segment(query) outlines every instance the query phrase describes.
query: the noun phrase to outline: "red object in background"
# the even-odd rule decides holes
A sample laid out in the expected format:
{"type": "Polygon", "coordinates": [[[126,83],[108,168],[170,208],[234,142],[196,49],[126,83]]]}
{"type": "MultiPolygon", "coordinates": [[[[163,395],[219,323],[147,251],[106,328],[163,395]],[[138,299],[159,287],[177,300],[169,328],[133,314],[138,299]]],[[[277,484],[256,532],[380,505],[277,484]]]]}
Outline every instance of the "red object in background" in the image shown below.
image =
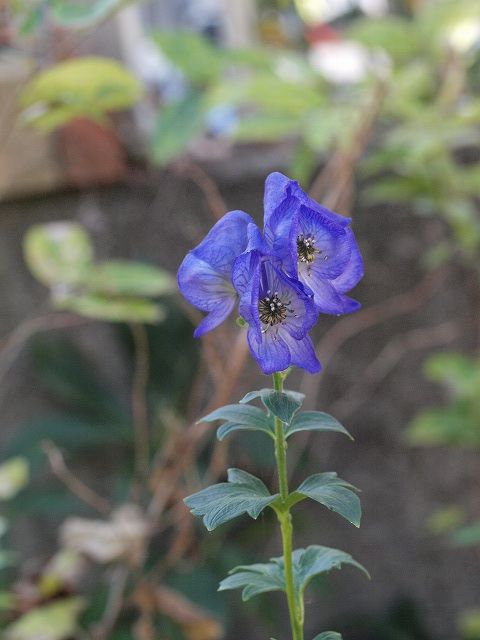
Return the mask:
{"type": "Polygon", "coordinates": [[[127,171],[126,156],[113,128],[108,128],[87,119],[79,118],[61,129],[58,135],[64,173],[67,184],[79,188],[113,183],[124,179],[127,171]]]}
{"type": "Polygon", "coordinates": [[[308,43],[312,46],[318,43],[329,42],[338,42],[342,40],[341,36],[335,29],[328,25],[323,23],[315,25],[307,25],[305,31],[305,36],[308,43]]]}

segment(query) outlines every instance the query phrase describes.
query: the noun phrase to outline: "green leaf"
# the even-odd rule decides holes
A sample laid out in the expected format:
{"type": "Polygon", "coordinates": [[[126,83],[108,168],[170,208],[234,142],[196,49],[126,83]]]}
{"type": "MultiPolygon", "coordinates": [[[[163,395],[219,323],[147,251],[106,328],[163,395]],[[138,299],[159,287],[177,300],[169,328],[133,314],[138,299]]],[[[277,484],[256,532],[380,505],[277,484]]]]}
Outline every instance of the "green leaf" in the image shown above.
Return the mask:
{"type": "Polygon", "coordinates": [[[308,411],[295,415],[291,423],[286,430],[286,436],[287,438],[294,433],[307,430],[326,432],[335,432],[344,434],[353,440],[353,438],[347,430],[333,417],[323,412],[312,411],[308,411]]]}
{"type": "Polygon", "coordinates": [[[476,546],[480,545],[480,522],[476,522],[476,523],[463,527],[457,531],[452,535],[452,542],[454,546],[459,547],[465,547],[476,546]]]}
{"type": "Polygon", "coordinates": [[[201,133],[204,121],[205,109],[202,93],[195,91],[191,91],[180,101],[170,104],[160,110],[155,123],[151,141],[151,154],[154,162],[160,165],[167,164],[185,152],[193,140],[201,133]]]}
{"type": "Polygon", "coordinates": [[[249,473],[236,469],[228,469],[228,482],[216,484],[188,497],[184,501],[194,515],[203,516],[203,522],[209,531],[230,520],[245,513],[256,519],[263,509],[270,504],[277,498],[278,494],[270,495],[263,482],[249,473]]]}
{"type": "Polygon", "coordinates": [[[272,391],[270,393],[262,394],[262,401],[270,412],[284,423],[289,425],[296,412],[300,408],[302,401],[294,398],[292,395],[284,392],[272,391]]]}
{"type": "Polygon", "coordinates": [[[342,640],[342,636],[339,633],[331,631],[326,631],[314,637],[313,640],[342,640]]]}
{"type": "Polygon", "coordinates": [[[462,640],[478,640],[480,637],[480,609],[476,608],[464,610],[460,615],[458,625],[461,635],[462,640]]]}
{"type": "Polygon", "coordinates": [[[172,293],[177,289],[174,277],[169,272],[152,265],[122,260],[110,260],[91,267],[86,282],[87,287],[92,291],[107,295],[132,296],[140,296],[153,297],[172,293]]]}
{"type": "Polygon", "coordinates": [[[83,117],[102,121],[109,112],[129,108],[140,97],[140,87],[135,77],[119,63],[111,59],[91,56],[72,59],[60,63],[38,74],[28,83],[21,96],[21,104],[24,109],[22,116],[24,121],[40,130],[48,132],[79,117],[83,117]]]}
{"type": "MultiPolygon", "coordinates": [[[[261,398],[274,392],[274,389],[268,388],[263,388],[259,390],[253,391],[246,394],[239,402],[242,404],[248,403],[257,398],[261,398]]],[[[284,389],[283,393],[287,395],[292,401],[297,402],[301,404],[305,398],[305,394],[298,392],[284,389]]]]}
{"type": "Polygon", "coordinates": [[[381,48],[391,55],[394,60],[398,62],[405,62],[417,53],[421,45],[419,34],[415,28],[415,23],[409,20],[398,17],[391,16],[381,19],[357,19],[349,30],[349,37],[362,43],[370,47],[381,48]]]}
{"type": "Polygon", "coordinates": [[[48,604],[32,610],[26,613],[5,629],[5,640],[47,640],[66,640],[74,635],[77,628],[77,619],[84,606],[84,600],[78,596],[55,601],[53,604],[48,604]]]}
{"type": "Polygon", "coordinates": [[[91,26],[105,18],[120,4],[120,0],[54,0],[50,2],[50,9],[52,17],[60,26],[68,28],[83,28],[91,26]]]}
{"type": "Polygon", "coordinates": [[[265,113],[260,113],[243,117],[239,120],[232,135],[236,140],[244,142],[273,142],[298,135],[299,125],[298,116],[294,114],[269,112],[265,113]]]}
{"type": "MultiPolygon", "coordinates": [[[[284,571],[284,557],[271,558],[270,563],[239,566],[231,570],[229,576],[220,583],[219,591],[242,588],[242,599],[245,601],[258,594],[271,591],[285,590],[284,571]]],[[[322,573],[328,572],[334,568],[340,568],[344,564],[349,564],[359,569],[369,577],[368,572],[347,553],[324,546],[312,545],[305,549],[298,549],[293,552],[293,566],[294,580],[297,593],[301,595],[314,577],[322,573]]]]}
{"type": "Polygon", "coordinates": [[[218,77],[223,67],[222,52],[210,44],[208,40],[192,32],[170,31],[155,34],[153,40],[161,50],[183,73],[193,84],[201,86],[210,83],[218,77]]]}
{"type": "Polygon", "coordinates": [[[83,227],[75,223],[69,222],[55,222],[41,225],[35,225],[30,228],[25,236],[23,246],[25,259],[34,276],[41,282],[48,286],[65,283],[70,284],[75,284],[82,281],[92,262],[93,254],[93,248],[89,237],[83,227]]]}
{"type": "Polygon", "coordinates": [[[354,492],[355,488],[347,482],[339,478],[335,472],[328,472],[313,475],[307,478],[291,496],[296,502],[295,498],[308,497],[316,501],[337,513],[356,526],[360,527],[361,512],[360,500],[354,492]]]}
{"type": "Polygon", "coordinates": [[[8,500],[12,498],[24,488],[28,484],[29,478],[29,468],[27,460],[24,457],[18,456],[10,459],[0,464],[0,500],[8,500]]]}
{"type": "Polygon", "coordinates": [[[235,430],[240,430],[261,431],[274,438],[274,427],[272,418],[266,415],[262,410],[257,407],[247,406],[240,404],[235,404],[222,407],[214,411],[197,422],[213,422],[217,420],[223,420],[228,423],[219,428],[217,432],[217,437],[221,440],[235,430]]]}
{"type": "Polygon", "coordinates": [[[83,316],[97,320],[113,322],[123,322],[154,323],[161,321],[164,317],[164,313],[162,307],[150,301],[139,298],[129,297],[124,297],[112,298],[98,294],[87,294],[74,297],[66,297],[56,301],[57,307],[70,310],[83,316]]]}

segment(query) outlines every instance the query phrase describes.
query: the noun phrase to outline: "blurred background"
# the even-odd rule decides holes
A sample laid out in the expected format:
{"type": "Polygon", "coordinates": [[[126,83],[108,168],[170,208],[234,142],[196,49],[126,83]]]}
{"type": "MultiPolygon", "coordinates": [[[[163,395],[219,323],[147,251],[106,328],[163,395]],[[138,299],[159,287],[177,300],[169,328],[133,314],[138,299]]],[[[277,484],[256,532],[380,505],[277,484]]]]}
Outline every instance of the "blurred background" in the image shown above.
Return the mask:
{"type": "Polygon", "coordinates": [[[261,222],[264,178],[275,169],[295,178],[320,202],[351,218],[365,261],[365,277],[354,292],[363,309],[350,317],[322,318],[313,335],[324,370],[317,376],[293,372],[287,386],[307,393],[307,407],[329,412],[344,423],[356,440],[300,434],[289,448],[294,482],[313,472],[333,470],[362,490],[363,522],[359,531],[317,505],[301,505],[296,512],[297,547],[316,542],[347,550],[371,571],[371,583],[348,568],[311,584],[307,606],[308,638],[323,628],[337,628],[347,640],[480,640],[480,2],[467,0],[0,0],[0,635],[7,640],[261,640],[287,628],[285,606],[280,594],[268,594],[242,605],[239,594],[216,593],[218,583],[233,566],[279,555],[280,542],[273,514],[264,513],[255,524],[245,516],[208,534],[182,504],[182,497],[224,477],[227,466],[240,466],[272,483],[273,461],[260,433],[216,443],[213,427],[194,423],[209,410],[238,399],[248,390],[270,385],[247,354],[244,331],[231,320],[198,343],[191,336],[200,315],[176,293],[175,273],[182,258],[227,210],[244,209],[261,222]]]}

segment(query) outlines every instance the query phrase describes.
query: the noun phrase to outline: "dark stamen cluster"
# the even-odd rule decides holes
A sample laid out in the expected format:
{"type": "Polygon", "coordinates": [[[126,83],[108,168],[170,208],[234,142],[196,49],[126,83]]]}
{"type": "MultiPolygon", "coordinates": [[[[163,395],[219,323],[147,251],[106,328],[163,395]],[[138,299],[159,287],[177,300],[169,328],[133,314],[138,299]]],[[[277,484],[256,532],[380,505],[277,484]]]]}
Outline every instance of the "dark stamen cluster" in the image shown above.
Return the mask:
{"type": "Polygon", "coordinates": [[[267,296],[259,301],[258,305],[259,315],[261,322],[270,326],[273,326],[282,323],[287,317],[289,303],[285,304],[280,299],[276,291],[273,295],[269,292],[267,292],[267,296]]]}
{"type": "Polygon", "coordinates": [[[302,234],[297,237],[297,249],[298,261],[306,263],[311,264],[314,260],[316,256],[322,252],[314,246],[316,241],[314,237],[310,235],[305,236],[302,234]]]}

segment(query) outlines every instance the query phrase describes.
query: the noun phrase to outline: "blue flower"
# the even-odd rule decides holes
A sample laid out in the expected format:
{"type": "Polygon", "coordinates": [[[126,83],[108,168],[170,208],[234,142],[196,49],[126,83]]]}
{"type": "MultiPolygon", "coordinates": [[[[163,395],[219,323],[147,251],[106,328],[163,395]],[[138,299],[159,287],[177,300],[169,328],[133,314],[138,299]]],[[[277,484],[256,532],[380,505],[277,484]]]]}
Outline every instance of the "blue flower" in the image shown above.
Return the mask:
{"type": "Polygon", "coordinates": [[[345,295],[363,277],[363,261],[350,225],[351,220],[335,213],[315,202],[299,187],[298,183],[279,173],[271,173],[266,180],[264,205],[265,213],[265,239],[272,252],[281,260],[283,269],[291,277],[298,280],[313,293],[315,305],[320,312],[335,315],[353,312],[360,307],[359,303],[345,295]]]}
{"type": "Polygon", "coordinates": [[[239,314],[248,322],[248,342],[251,351],[265,375],[284,370],[293,365],[303,368],[312,373],[318,372],[321,368],[308,332],[316,322],[318,314],[311,296],[298,281],[292,279],[280,270],[280,265],[256,248],[243,254],[235,261],[232,277],[234,285],[240,296],[239,314]]]}
{"type": "Polygon", "coordinates": [[[233,309],[238,298],[231,279],[233,263],[237,257],[245,251],[249,242],[249,231],[253,238],[255,225],[253,219],[247,214],[241,211],[233,211],[228,213],[215,224],[201,243],[194,249],[188,253],[180,266],[177,277],[180,290],[184,296],[192,305],[208,313],[196,329],[193,336],[198,337],[215,328],[225,320],[233,309]]]}

